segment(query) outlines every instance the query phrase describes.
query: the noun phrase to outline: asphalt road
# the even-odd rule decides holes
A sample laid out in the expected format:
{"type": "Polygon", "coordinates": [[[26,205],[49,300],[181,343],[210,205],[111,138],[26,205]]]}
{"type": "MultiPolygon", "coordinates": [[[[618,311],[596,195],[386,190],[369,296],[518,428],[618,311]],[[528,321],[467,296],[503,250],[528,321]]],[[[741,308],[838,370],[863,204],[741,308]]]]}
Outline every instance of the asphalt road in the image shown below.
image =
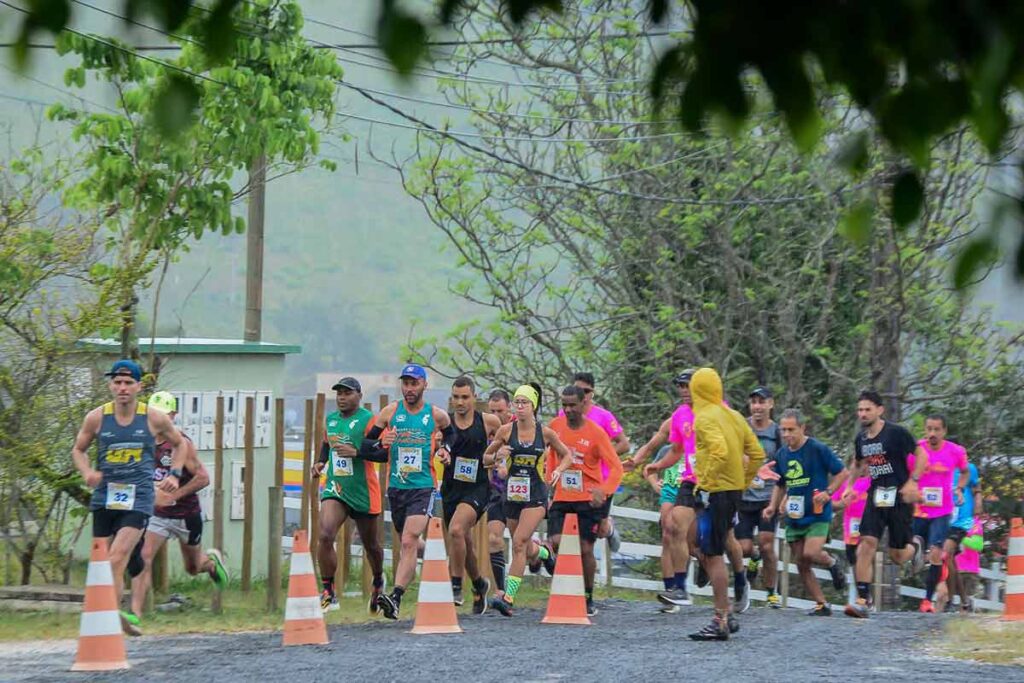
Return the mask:
{"type": "Polygon", "coordinates": [[[540,624],[541,611],[523,610],[510,620],[494,613],[460,618],[465,633],[439,636],[411,635],[409,621],[331,627],[330,645],[282,648],[280,633],[265,633],[135,638],[127,643],[131,670],[98,674],[70,673],[76,644],[72,641],[7,644],[0,647],[0,681],[257,681],[296,682],[321,681],[484,682],[561,681],[781,681],[793,683],[829,680],[892,681],[917,679],[932,682],[969,680],[1024,681],[1024,667],[986,665],[943,658],[934,646],[945,616],[910,613],[888,613],[857,621],[838,614],[828,619],[806,617],[800,611],[754,608],[740,617],[741,629],[729,642],[697,643],[685,637],[711,617],[709,607],[686,608],[678,615],[659,615],[653,603],[604,601],[591,627],[548,626],[540,624]]]}

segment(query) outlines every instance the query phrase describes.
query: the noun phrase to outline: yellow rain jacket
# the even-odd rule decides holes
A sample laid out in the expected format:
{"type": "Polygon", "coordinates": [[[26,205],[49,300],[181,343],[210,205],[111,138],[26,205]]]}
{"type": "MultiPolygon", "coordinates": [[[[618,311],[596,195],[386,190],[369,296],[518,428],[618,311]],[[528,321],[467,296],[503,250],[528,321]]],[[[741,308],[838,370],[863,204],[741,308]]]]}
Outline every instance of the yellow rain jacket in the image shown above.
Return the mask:
{"type": "Polygon", "coordinates": [[[695,467],[699,488],[711,492],[745,490],[751,483],[757,471],[764,461],[765,454],[756,436],[743,416],[736,411],[723,405],[723,387],[721,379],[713,368],[701,368],[693,375],[689,386],[693,401],[694,425],[696,440],[695,467]]]}

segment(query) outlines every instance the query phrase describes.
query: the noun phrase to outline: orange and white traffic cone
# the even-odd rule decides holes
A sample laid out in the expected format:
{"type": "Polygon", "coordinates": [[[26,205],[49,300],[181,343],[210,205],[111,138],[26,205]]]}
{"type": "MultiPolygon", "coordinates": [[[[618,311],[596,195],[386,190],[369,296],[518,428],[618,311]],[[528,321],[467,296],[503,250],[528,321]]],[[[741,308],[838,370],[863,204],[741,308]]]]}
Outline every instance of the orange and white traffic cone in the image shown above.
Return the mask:
{"type": "Polygon", "coordinates": [[[585,590],[577,514],[568,512],[565,517],[556,563],[555,573],[552,578],[548,606],[542,623],[555,624],[592,625],[586,610],[585,590]]]}
{"type": "Polygon", "coordinates": [[[1011,526],[1007,557],[1006,587],[1003,620],[1014,621],[1024,621],[1024,520],[1014,517],[1011,521],[1011,526]]]}
{"type": "Polygon", "coordinates": [[[317,645],[329,643],[322,610],[306,530],[300,529],[294,533],[288,595],[286,602],[283,646],[300,645],[317,645]]]}
{"type": "Polygon", "coordinates": [[[414,626],[411,633],[418,634],[461,633],[454,604],[446,551],[440,518],[430,518],[424,553],[414,626]]]}
{"type": "Polygon", "coordinates": [[[108,556],[106,539],[94,539],[92,544],[86,582],[85,598],[80,623],[80,634],[77,653],[72,671],[99,671],[120,670],[129,668],[111,567],[108,556]]]}

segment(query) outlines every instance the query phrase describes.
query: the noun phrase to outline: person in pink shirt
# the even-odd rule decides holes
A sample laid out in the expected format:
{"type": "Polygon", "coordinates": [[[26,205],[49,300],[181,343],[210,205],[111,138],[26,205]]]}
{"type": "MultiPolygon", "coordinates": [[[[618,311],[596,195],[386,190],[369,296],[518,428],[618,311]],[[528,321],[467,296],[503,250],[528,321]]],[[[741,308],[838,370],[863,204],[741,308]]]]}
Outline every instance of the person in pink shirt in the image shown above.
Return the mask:
{"type": "MultiPolygon", "coordinates": [[[[969,479],[968,463],[965,448],[945,439],[947,428],[946,417],[937,414],[928,416],[925,421],[926,438],[917,443],[927,460],[927,464],[918,482],[919,495],[915,513],[914,528],[915,543],[922,548],[927,542],[929,567],[925,585],[927,594],[920,604],[920,612],[934,612],[933,597],[942,573],[942,547],[950,531],[954,509],[963,502],[963,487],[969,479]],[[955,469],[960,471],[960,483],[954,492],[953,479],[955,469]]],[[[913,469],[915,465],[915,455],[908,457],[908,468],[913,469]]]]}
{"type": "Polygon", "coordinates": [[[970,532],[961,543],[961,550],[955,557],[956,568],[960,575],[961,585],[961,611],[971,611],[973,607],[973,597],[979,581],[981,552],[984,546],[983,527],[981,520],[976,518],[970,532]]]}
{"type": "Polygon", "coordinates": [[[868,475],[854,480],[848,480],[834,493],[832,498],[834,511],[843,510],[843,536],[847,561],[851,567],[855,565],[857,548],[860,538],[860,523],[867,500],[871,479],[868,475]]]}

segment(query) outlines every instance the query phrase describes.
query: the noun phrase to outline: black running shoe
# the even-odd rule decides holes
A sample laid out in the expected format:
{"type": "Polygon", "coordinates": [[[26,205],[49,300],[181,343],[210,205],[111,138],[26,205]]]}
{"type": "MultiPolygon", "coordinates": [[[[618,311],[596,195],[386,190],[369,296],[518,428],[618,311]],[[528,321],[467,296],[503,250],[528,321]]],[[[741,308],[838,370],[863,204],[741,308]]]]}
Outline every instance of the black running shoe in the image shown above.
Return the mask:
{"type": "Polygon", "coordinates": [[[657,594],[657,600],[662,603],[667,605],[684,606],[688,606],[693,604],[687,592],[683,589],[678,588],[674,588],[657,594]]]}
{"type": "Polygon", "coordinates": [[[731,613],[727,617],[727,623],[728,629],[730,634],[734,634],[738,632],[740,628],[737,618],[731,613]]]}
{"type": "Polygon", "coordinates": [[[832,612],[831,607],[827,604],[816,604],[814,608],[807,612],[807,616],[825,617],[832,616],[832,612]]]}
{"type": "Polygon", "coordinates": [[[598,610],[594,603],[593,598],[586,598],[586,613],[588,617],[595,616],[598,612],[598,610]]]}
{"type": "Polygon", "coordinates": [[[828,570],[831,576],[833,586],[836,591],[842,591],[846,589],[847,585],[846,575],[844,569],[841,565],[841,562],[837,559],[835,563],[828,570]]]}
{"type": "Polygon", "coordinates": [[[487,598],[490,592],[491,586],[490,580],[485,578],[481,578],[478,583],[474,583],[473,590],[473,601],[472,608],[473,614],[481,615],[486,612],[488,604],[487,598]]]}
{"type": "Polygon", "coordinates": [[[455,606],[461,606],[464,604],[464,600],[461,586],[457,587],[453,587],[452,591],[453,593],[453,601],[455,606]]]}
{"type": "Polygon", "coordinates": [[[548,552],[548,558],[542,561],[543,565],[546,570],[552,577],[555,575],[556,557],[552,546],[547,541],[543,544],[548,552]]]}
{"type": "Polygon", "coordinates": [[[377,602],[380,610],[386,618],[393,620],[397,620],[399,615],[400,601],[396,600],[393,595],[382,594],[378,597],[377,602]]]}
{"type": "Polygon", "coordinates": [[[512,617],[514,613],[513,605],[503,598],[494,598],[491,602],[491,607],[504,616],[508,617],[512,617]]]}
{"type": "Polygon", "coordinates": [[[698,561],[698,568],[695,580],[696,585],[700,588],[706,587],[710,581],[710,579],[703,565],[698,561]]]}
{"type": "Polygon", "coordinates": [[[689,634],[689,639],[697,641],[725,641],[729,640],[730,634],[727,624],[720,618],[716,616],[707,626],[696,632],[689,634]]]}

